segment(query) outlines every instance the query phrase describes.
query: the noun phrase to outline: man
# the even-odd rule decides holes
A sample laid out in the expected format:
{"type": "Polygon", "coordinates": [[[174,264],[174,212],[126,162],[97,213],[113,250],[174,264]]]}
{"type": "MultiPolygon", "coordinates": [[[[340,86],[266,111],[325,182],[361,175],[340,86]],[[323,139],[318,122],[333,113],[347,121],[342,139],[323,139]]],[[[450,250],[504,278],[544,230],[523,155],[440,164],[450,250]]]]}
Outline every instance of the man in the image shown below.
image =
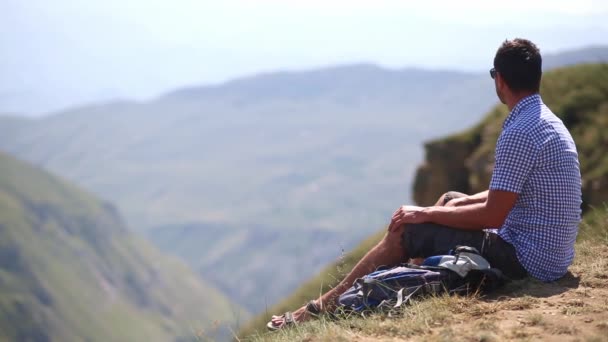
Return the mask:
{"type": "Polygon", "coordinates": [[[310,314],[335,309],[337,298],[359,278],[373,271],[380,265],[396,265],[408,259],[444,254],[457,245],[475,246],[493,267],[501,269],[506,276],[512,279],[520,279],[530,275],[543,281],[553,281],[563,276],[574,257],[574,245],[580,221],[581,183],[579,164],[575,143],[564,125],[543,103],[539,94],[541,75],[541,55],[534,43],[524,39],[506,40],[497,50],[490,74],[494,80],[497,96],[510,110],[496,145],[494,169],[488,191],[470,196],[452,192],[444,194],[433,207],[402,206],[394,213],[386,235],[382,241],[368,252],[338,286],[291,314],[274,317],[267,327],[275,329],[308,319],[310,314]]]}

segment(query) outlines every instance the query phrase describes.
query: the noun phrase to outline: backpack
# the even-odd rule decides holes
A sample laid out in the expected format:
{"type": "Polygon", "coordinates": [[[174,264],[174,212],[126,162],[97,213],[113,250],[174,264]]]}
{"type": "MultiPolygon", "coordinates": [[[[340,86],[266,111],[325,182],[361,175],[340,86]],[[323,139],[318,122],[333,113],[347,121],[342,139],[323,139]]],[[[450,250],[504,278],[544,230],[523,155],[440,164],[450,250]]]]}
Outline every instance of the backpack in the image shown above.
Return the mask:
{"type": "Polygon", "coordinates": [[[467,294],[479,291],[484,292],[492,290],[500,286],[505,282],[501,271],[495,268],[491,268],[488,262],[472,247],[460,246],[455,249],[453,255],[442,255],[430,257],[424,260],[422,265],[405,264],[390,268],[382,267],[362,278],[357,279],[351,288],[341,295],[338,301],[339,305],[345,309],[358,312],[374,308],[397,308],[409,302],[411,298],[427,295],[434,295],[444,293],[455,294],[467,294]]]}

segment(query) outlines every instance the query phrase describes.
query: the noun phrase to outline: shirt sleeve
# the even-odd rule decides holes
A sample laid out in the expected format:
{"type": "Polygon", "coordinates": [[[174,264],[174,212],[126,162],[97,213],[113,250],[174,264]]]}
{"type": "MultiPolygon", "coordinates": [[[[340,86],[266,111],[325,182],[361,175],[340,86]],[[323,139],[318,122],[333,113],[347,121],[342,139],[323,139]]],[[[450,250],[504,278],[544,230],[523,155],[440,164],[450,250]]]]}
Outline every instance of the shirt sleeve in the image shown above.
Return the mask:
{"type": "Polygon", "coordinates": [[[495,164],[489,188],[491,190],[499,190],[517,193],[521,193],[522,189],[535,165],[538,151],[530,135],[524,133],[516,130],[507,130],[502,133],[497,143],[495,158],[495,164]]]}

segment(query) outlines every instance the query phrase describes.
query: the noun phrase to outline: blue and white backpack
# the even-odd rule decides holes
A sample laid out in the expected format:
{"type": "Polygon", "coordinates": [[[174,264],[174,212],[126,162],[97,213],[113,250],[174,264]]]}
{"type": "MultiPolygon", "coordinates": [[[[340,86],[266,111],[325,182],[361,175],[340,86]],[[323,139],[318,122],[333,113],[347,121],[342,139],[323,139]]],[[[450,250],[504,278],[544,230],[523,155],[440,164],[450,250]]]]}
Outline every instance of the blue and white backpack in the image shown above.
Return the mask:
{"type": "Polygon", "coordinates": [[[339,297],[339,304],[346,309],[360,312],[372,308],[380,307],[397,308],[408,302],[411,298],[424,295],[447,293],[457,293],[466,294],[478,291],[487,291],[498,287],[504,283],[504,278],[501,271],[491,267],[487,260],[485,260],[474,247],[460,246],[455,249],[453,255],[444,255],[428,257],[421,266],[406,264],[391,268],[380,268],[374,272],[356,280],[352,287],[339,297]]]}

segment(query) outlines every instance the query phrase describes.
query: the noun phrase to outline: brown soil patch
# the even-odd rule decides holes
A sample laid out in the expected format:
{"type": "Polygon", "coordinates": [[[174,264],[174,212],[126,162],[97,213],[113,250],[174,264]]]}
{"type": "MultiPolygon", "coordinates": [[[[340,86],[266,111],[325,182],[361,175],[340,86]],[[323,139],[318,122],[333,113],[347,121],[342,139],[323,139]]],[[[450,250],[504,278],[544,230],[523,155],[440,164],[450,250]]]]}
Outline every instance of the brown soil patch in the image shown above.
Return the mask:
{"type": "Polygon", "coordinates": [[[469,307],[455,314],[446,326],[429,329],[429,333],[413,339],[432,340],[471,341],[537,340],[546,341],[608,341],[608,246],[600,245],[581,244],[577,250],[577,260],[563,279],[553,283],[542,283],[534,280],[511,284],[494,295],[471,302],[469,307]]]}

